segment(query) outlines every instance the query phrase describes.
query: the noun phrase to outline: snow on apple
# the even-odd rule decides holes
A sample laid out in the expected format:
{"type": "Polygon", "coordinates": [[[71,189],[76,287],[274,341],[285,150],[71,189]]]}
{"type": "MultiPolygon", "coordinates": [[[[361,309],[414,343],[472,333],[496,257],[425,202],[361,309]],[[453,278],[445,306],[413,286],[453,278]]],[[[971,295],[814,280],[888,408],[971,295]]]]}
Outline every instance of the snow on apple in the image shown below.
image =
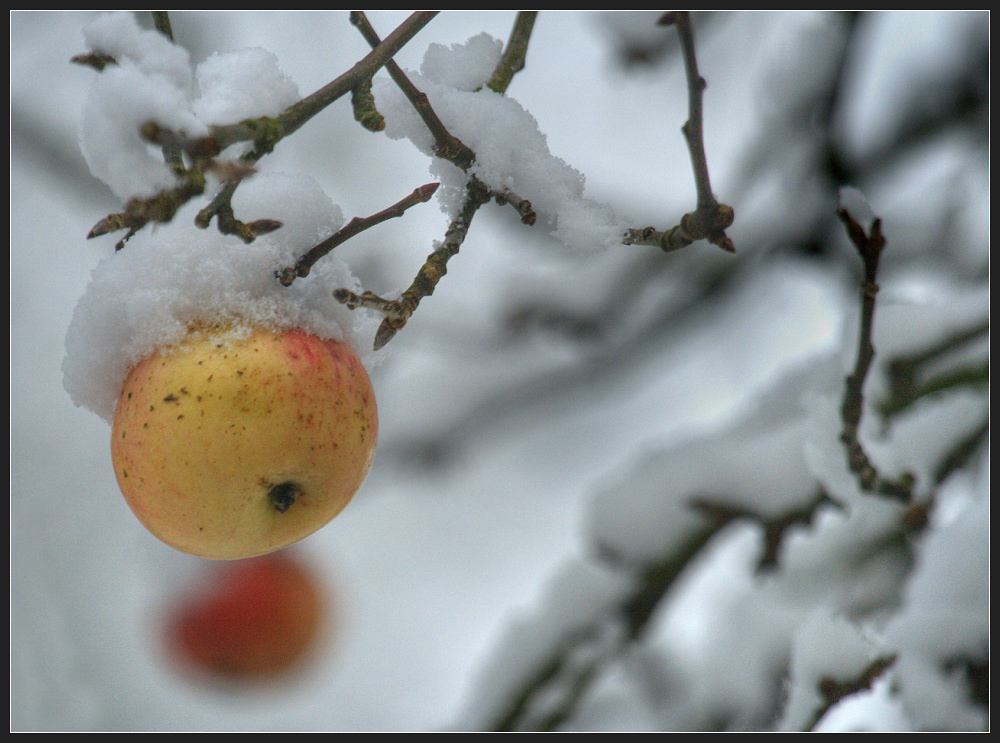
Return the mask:
{"type": "MultiPolygon", "coordinates": [[[[234,236],[220,235],[213,225],[203,231],[193,225],[194,214],[206,205],[210,195],[185,204],[170,223],[148,226],[130,238],[124,249],[100,262],[78,304],[67,335],[63,382],[73,401],[110,421],[125,376],[134,365],[160,348],[180,342],[191,323],[208,319],[280,328],[299,328],[320,337],[345,341],[359,352],[364,363],[372,365],[376,357],[364,350],[379,319],[363,311],[351,312],[329,298],[338,286],[360,291],[359,283],[339,256],[331,255],[318,264],[309,278],[286,288],[275,282],[273,274],[343,225],[343,214],[309,175],[261,171],[240,184],[232,203],[240,220],[274,219],[283,227],[247,245],[234,236]]],[[[123,199],[147,196],[173,183],[162,156],[139,138],[138,128],[149,119],[192,135],[207,132],[208,125],[250,116],[274,115],[298,98],[297,88],[278,67],[274,55],[259,48],[211,57],[192,71],[187,53],[156,32],[140,30],[130,13],[106,15],[86,26],[84,36],[92,50],[115,55],[121,61],[97,75],[81,121],[81,145],[93,174],[106,183],[123,199]]]]}
{"type": "Polygon", "coordinates": [[[375,355],[366,351],[378,319],[362,311],[351,312],[331,299],[331,291],[340,286],[361,290],[345,263],[333,254],[319,263],[308,278],[282,288],[273,274],[337,229],[343,221],[339,211],[311,178],[286,174],[260,174],[242,183],[234,198],[234,208],[248,220],[267,217],[280,220],[284,227],[247,245],[235,237],[195,228],[192,217],[201,204],[186,205],[171,223],[138,232],[120,252],[101,260],[75,310],[67,335],[63,382],[75,403],[110,421],[127,371],[157,349],[180,342],[191,323],[210,319],[238,321],[257,326],[300,328],[315,335],[348,342],[367,364],[376,362],[375,355]]]}

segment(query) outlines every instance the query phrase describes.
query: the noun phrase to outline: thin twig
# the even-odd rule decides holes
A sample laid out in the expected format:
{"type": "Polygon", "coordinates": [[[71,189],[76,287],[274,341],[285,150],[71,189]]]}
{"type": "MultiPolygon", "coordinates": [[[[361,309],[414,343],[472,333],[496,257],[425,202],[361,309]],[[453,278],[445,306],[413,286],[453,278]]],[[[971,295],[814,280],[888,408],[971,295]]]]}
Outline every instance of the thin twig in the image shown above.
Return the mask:
{"type": "Polygon", "coordinates": [[[817,683],[818,690],[823,698],[823,704],[815,711],[811,720],[804,729],[808,731],[812,731],[822,718],[833,706],[846,697],[868,690],[884,674],[889,671],[897,659],[896,655],[888,655],[874,660],[861,672],[857,678],[845,681],[841,681],[828,677],[821,677],[817,683]]]}
{"type": "Polygon", "coordinates": [[[290,135],[336,100],[352,91],[359,81],[372,78],[376,72],[392,60],[393,56],[436,16],[437,12],[426,11],[414,13],[383,40],[367,55],[349,70],[306,98],[292,106],[279,116],[276,122],[280,129],[282,137],[290,135]]]}
{"type": "Polygon", "coordinates": [[[486,86],[497,93],[505,94],[514,76],[524,68],[529,41],[537,15],[537,11],[520,11],[517,16],[507,44],[494,72],[486,86]]]}
{"type": "Polygon", "coordinates": [[[732,208],[724,204],[718,204],[708,209],[698,209],[683,216],[679,224],[666,231],[659,231],[652,227],[628,230],[622,240],[623,244],[638,244],[658,247],[664,251],[669,252],[683,248],[698,240],[707,239],[727,252],[735,253],[735,248],[731,240],[725,236],[724,230],[732,224],[735,216],[732,208]]]}
{"type": "Polygon", "coordinates": [[[676,26],[681,42],[688,89],[688,118],[682,128],[692,162],[697,198],[695,211],[685,214],[678,225],[663,232],[652,227],[628,230],[622,240],[623,244],[637,244],[654,246],[668,252],[685,247],[704,238],[729,253],[735,253],[735,246],[724,231],[733,223],[735,216],[733,208],[719,203],[712,192],[703,140],[702,111],[702,96],[707,83],[698,71],[693,29],[688,12],[669,12],[660,18],[659,24],[676,26]]]}
{"type": "Polygon", "coordinates": [[[151,11],[151,12],[155,29],[169,39],[172,43],[174,39],[173,37],[171,24],[168,11],[151,11]]]}
{"type": "Polygon", "coordinates": [[[868,234],[843,207],[837,213],[862,259],[864,267],[864,279],[861,285],[861,310],[858,346],[854,370],[845,380],[845,393],[841,408],[843,428],[840,438],[846,449],[849,468],[856,476],[862,490],[905,502],[912,498],[913,476],[905,475],[897,482],[882,477],[866,453],[858,437],[858,433],[863,415],[863,388],[875,356],[875,349],[872,340],[876,296],[879,289],[877,282],[878,265],[882,250],[886,244],[879,219],[874,219],[868,234]]]}
{"type": "MultiPolygon", "coordinates": [[[[93,237],[122,229],[130,230],[115,248],[120,250],[128,238],[150,221],[169,222],[183,204],[204,192],[206,171],[220,171],[225,183],[209,205],[196,216],[196,223],[203,228],[217,215],[222,232],[236,234],[246,241],[273,228],[276,222],[267,220],[245,226],[232,215],[231,198],[241,178],[252,171],[253,164],[273,149],[279,141],[290,135],[340,97],[353,91],[360,81],[368,80],[401,48],[435,16],[434,11],[413,14],[380,44],[348,71],[274,118],[264,117],[214,127],[208,137],[189,139],[149,121],[141,127],[141,136],[163,149],[166,160],[180,180],[177,186],[148,199],[132,199],[121,213],[108,215],[97,223],[87,237],[93,237]],[[227,146],[244,141],[251,141],[254,147],[235,163],[223,164],[214,160],[227,146]],[[191,167],[184,168],[181,153],[186,154],[192,161],[191,167]]],[[[106,61],[81,57],[74,60],[100,67],[106,61]]],[[[158,29],[169,33],[169,20],[157,17],[158,29]]]]}
{"type": "MultiPolygon", "coordinates": [[[[446,272],[448,260],[459,252],[478,209],[494,197],[498,203],[512,205],[525,225],[535,224],[536,215],[529,201],[509,191],[494,193],[473,176],[467,184],[465,201],[447,230],[444,241],[429,255],[412,283],[397,301],[385,299],[369,291],[358,294],[343,288],[334,291],[334,298],[350,308],[364,307],[382,312],[385,317],[376,333],[374,344],[376,350],[383,348],[407,322],[423,298],[430,295],[446,272]]],[[[451,134],[437,116],[424,93],[418,90],[399,67],[391,60],[385,64],[387,71],[417,111],[435,138],[435,154],[467,171],[475,159],[475,153],[451,134]]],[[[511,34],[511,40],[491,78],[495,92],[503,92],[516,72],[523,69],[527,45],[535,17],[535,13],[520,13],[511,34]]],[[[379,44],[378,36],[363,13],[352,12],[351,21],[371,45],[379,44]]]]}
{"type": "Polygon", "coordinates": [[[506,189],[503,193],[495,194],[495,199],[497,203],[502,205],[509,204],[517,211],[521,218],[522,223],[529,226],[535,224],[537,219],[537,215],[529,201],[506,189]]]}
{"type": "Polygon", "coordinates": [[[289,136],[339,98],[352,92],[359,83],[370,79],[380,69],[435,16],[436,12],[421,12],[413,14],[367,55],[346,72],[305,98],[290,106],[277,117],[262,117],[214,127],[207,137],[184,141],[185,152],[193,156],[213,156],[233,144],[248,141],[254,143],[254,149],[241,158],[247,162],[254,162],[274,149],[279,141],[289,136]]]}
{"type": "MultiPolygon", "coordinates": [[[[165,163],[178,175],[185,171],[182,152],[179,142],[171,141],[164,144],[162,148],[165,163]]],[[[174,40],[168,11],[151,11],[154,27],[172,43],[174,40]]]]}
{"type": "Polygon", "coordinates": [[[679,11],[675,13],[674,20],[681,42],[688,85],[688,95],[689,111],[687,122],[683,125],[682,130],[686,138],[694,172],[697,195],[697,209],[712,209],[717,203],[711,187],[703,140],[702,109],[703,92],[707,86],[705,79],[699,74],[694,44],[694,33],[688,12],[679,11]]]}
{"type": "Polygon", "coordinates": [[[365,218],[355,217],[344,227],[311,249],[298,260],[294,267],[286,267],[277,273],[280,283],[286,286],[291,285],[296,277],[306,277],[315,263],[339,245],[362,231],[389,219],[403,216],[406,210],[417,204],[429,201],[438,188],[439,183],[431,183],[416,189],[406,197],[395,204],[377,213],[365,218]]]}
{"type": "Polygon", "coordinates": [[[886,373],[889,389],[879,406],[880,413],[887,419],[898,415],[925,396],[958,386],[986,387],[989,383],[989,360],[984,359],[929,379],[923,378],[927,367],[964,346],[987,339],[989,335],[989,319],[985,318],[971,326],[954,333],[928,349],[908,355],[895,358],[888,363],[886,373]]]}
{"type": "Polygon", "coordinates": [[[443,241],[428,257],[411,284],[397,301],[383,300],[372,294],[358,295],[345,289],[339,289],[334,292],[334,299],[350,307],[367,306],[381,310],[387,315],[376,332],[374,346],[376,350],[384,347],[405,324],[423,298],[432,294],[437,284],[447,271],[447,261],[460,251],[476,211],[491,198],[489,193],[474,181],[467,188],[467,197],[464,205],[458,216],[451,223],[443,241]]]}

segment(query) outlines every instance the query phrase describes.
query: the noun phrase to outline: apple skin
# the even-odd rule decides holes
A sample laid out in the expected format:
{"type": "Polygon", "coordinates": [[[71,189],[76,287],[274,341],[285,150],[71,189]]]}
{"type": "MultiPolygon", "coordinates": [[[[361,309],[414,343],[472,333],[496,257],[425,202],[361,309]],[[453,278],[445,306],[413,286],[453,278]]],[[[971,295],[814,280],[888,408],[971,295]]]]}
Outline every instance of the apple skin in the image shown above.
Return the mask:
{"type": "Polygon", "coordinates": [[[281,552],[225,564],[225,569],[213,578],[209,590],[192,595],[170,614],[166,628],[166,644],[169,655],[183,667],[190,668],[210,676],[235,681],[266,680],[294,670],[317,645],[328,609],[315,577],[301,562],[281,552]]]}
{"type": "Polygon", "coordinates": [[[209,559],[239,559],[272,552],[312,534],[336,516],[358,491],[372,465],[379,428],[374,391],[365,368],[349,345],[296,330],[255,329],[239,335],[226,326],[193,329],[179,347],[157,351],[134,367],[125,380],[112,423],[111,450],[116,479],[131,509],[151,533],[180,551],[209,559]]]}

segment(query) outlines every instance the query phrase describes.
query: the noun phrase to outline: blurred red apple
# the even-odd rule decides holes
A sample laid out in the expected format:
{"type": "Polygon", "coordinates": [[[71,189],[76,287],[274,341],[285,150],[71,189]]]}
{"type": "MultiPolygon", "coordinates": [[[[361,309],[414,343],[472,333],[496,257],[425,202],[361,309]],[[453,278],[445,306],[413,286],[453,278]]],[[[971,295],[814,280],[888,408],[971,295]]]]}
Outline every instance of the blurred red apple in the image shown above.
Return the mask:
{"type": "Polygon", "coordinates": [[[168,650],[183,663],[196,666],[211,675],[228,677],[235,680],[250,680],[274,677],[295,667],[317,644],[327,610],[315,577],[303,564],[282,553],[273,554],[227,563],[215,578],[215,584],[207,594],[192,598],[172,616],[168,626],[168,650]]]}

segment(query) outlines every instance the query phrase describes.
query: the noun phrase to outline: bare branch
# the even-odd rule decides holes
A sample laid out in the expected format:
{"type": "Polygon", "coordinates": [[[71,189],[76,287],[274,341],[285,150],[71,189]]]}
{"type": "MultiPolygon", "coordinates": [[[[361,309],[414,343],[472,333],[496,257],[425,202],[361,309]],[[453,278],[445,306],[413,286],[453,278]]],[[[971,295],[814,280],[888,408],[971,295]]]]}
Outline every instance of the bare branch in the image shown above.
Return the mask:
{"type": "Polygon", "coordinates": [[[308,275],[313,265],[336,247],[364,230],[389,219],[403,216],[406,210],[417,204],[429,201],[440,184],[432,183],[418,188],[406,197],[395,204],[367,218],[354,218],[343,228],[313,248],[299,259],[295,266],[285,268],[276,273],[280,282],[285,286],[291,285],[296,277],[304,277],[308,275]]]}
{"type": "Polygon", "coordinates": [[[846,448],[849,468],[856,476],[862,490],[905,502],[911,501],[914,482],[911,475],[905,475],[897,482],[882,477],[867,455],[858,437],[858,432],[863,414],[863,388],[875,355],[875,350],[872,339],[876,295],[879,288],[876,282],[879,260],[886,241],[881,229],[880,220],[874,219],[868,235],[845,209],[840,209],[837,213],[862,258],[865,276],[861,286],[861,311],[858,347],[854,371],[846,378],[844,398],[841,407],[843,429],[840,438],[846,448]]]}
{"type": "Polygon", "coordinates": [[[698,240],[705,239],[730,253],[735,253],[735,246],[725,231],[733,222],[735,216],[733,208],[719,203],[712,192],[703,140],[702,123],[702,95],[707,83],[698,72],[693,29],[687,12],[678,11],[665,14],[658,22],[662,25],[675,25],[680,36],[688,85],[689,118],[682,127],[688,147],[693,167],[697,196],[696,211],[685,214],[680,223],[669,230],[659,231],[651,227],[629,230],[623,238],[623,244],[638,244],[654,246],[669,251],[680,249],[698,240]]]}
{"type": "Polygon", "coordinates": [[[520,11],[518,15],[501,58],[487,85],[492,90],[497,93],[504,94],[509,86],[515,74],[524,68],[528,45],[538,11],[520,11]]]}
{"type": "MultiPolygon", "coordinates": [[[[398,300],[387,300],[367,291],[360,295],[343,288],[334,291],[334,298],[351,308],[364,307],[378,310],[386,316],[376,333],[374,349],[381,349],[404,326],[422,299],[432,293],[445,273],[448,260],[458,252],[471,225],[472,218],[481,206],[494,197],[498,203],[512,205],[525,225],[533,225],[537,219],[529,201],[509,191],[494,193],[473,176],[467,186],[466,199],[455,220],[451,223],[443,241],[428,257],[411,285],[398,300]]],[[[425,122],[435,139],[435,154],[465,170],[475,161],[475,153],[450,133],[434,112],[425,94],[417,89],[398,66],[390,60],[386,64],[386,69],[425,122]]],[[[535,17],[535,13],[520,13],[515,23],[510,42],[491,79],[502,93],[514,74],[523,67],[527,45],[535,17]]],[[[362,12],[352,12],[351,21],[373,46],[379,44],[378,36],[362,12]]],[[[291,280],[291,274],[285,273],[280,280],[291,280]]]]}
{"type": "Polygon", "coordinates": [[[403,293],[399,300],[384,300],[367,291],[364,295],[357,295],[345,289],[334,291],[334,299],[350,307],[366,306],[378,309],[387,315],[376,332],[374,346],[376,350],[384,347],[405,324],[423,298],[433,293],[437,284],[447,271],[447,261],[460,251],[476,211],[490,199],[490,193],[474,179],[468,186],[465,204],[459,214],[451,223],[443,241],[428,257],[410,286],[403,293]]]}

